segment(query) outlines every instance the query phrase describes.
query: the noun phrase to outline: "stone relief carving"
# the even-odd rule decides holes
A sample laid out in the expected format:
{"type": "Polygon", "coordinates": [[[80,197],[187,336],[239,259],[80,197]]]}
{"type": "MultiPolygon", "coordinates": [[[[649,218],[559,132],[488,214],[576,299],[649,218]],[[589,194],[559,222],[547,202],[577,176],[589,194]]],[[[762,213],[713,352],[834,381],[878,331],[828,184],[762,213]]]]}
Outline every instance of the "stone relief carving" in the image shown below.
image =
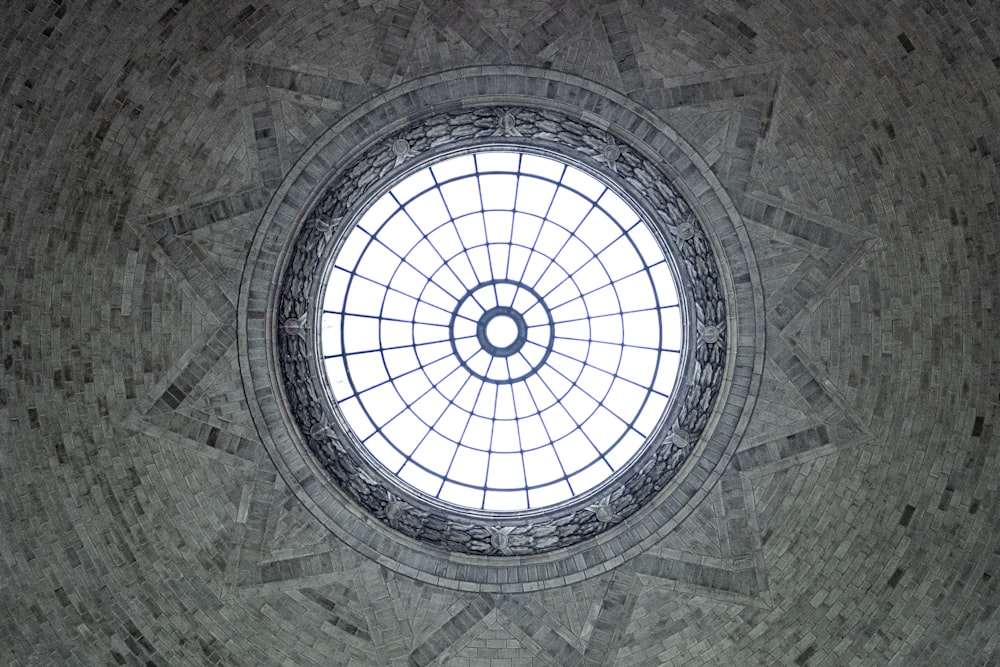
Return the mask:
{"type": "Polygon", "coordinates": [[[717,263],[708,239],[690,206],[658,167],[610,132],[553,111],[527,108],[481,107],[436,114],[382,139],[340,172],[315,203],[293,246],[279,293],[277,346],[285,392],[296,421],[310,451],[344,493],[378,520],[398,532],[449,552],[519,557],[571,546],[620,524],[661,491],[689,458],[708,423],[724,375],[726,355],[726,310],[717,263]],[[398,176],[404,163],[457,149],[484,145],[509,146],[513,149],[548,149],[564,154],[643,198],[636,200],[653,228],[663,236],[679,270],[678,283],[684,297],[688,320],[693,320],[699,343],[689,345],[690,358],[676,389],[672,420],[623,475],[588,498],[547,509],[544,514],[504,515],[502,527],[495,518],[449,509],[442,504],[405,491],[385,476],[356,446],[325,397],[324,377],[316,372],[318,337],[304,335],[308,315],[319,307],[309,302],[335,253],[336,243],[362,206],[398,176]]]}

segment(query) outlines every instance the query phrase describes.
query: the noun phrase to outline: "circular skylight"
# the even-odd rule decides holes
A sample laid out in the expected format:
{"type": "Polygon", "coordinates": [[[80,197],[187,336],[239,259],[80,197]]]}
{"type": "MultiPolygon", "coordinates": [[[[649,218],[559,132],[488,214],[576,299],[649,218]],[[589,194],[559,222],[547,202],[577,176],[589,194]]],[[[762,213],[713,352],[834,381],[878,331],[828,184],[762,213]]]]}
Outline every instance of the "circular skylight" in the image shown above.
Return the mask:
{"type": "Polygon", "coordinates": [[[660,245],[637,213],[605,183],[558,160],[526,153],[485,151],[444,160],[409,175],[374,202],[348,234],[336,256],[325,287],[321,341],[329,383],[340,410],[362,444],[389,471],[420,492],[460,507],[502,511],[540,508],[567,501],[599,485],[636,456],[663,416],[677,377],[682,345],[681,313],[672,275],[660,245]]]}

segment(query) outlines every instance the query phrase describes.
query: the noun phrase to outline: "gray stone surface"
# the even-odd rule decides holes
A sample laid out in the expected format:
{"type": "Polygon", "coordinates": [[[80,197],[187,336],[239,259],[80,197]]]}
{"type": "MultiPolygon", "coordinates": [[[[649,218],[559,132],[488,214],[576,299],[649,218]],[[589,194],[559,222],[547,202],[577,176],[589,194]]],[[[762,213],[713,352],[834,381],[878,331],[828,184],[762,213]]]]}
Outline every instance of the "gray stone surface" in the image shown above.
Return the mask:
{"type": "MultiPolygon", "coordinates": [[[[1000,526],[996,432],[1000,411],[1000,341],[997,337],[1000,39],[995,3],[643,2],[636,0],[393,1],[148,4],[95,1],[7,6],[0,30],[0,194],[0,662],[7,664],[696,665],[985,665],[1000,661],[1000,526]],[[735,203],[760,264],[766,341],[754,411],[733,462],[676,530],[610,572],[555,588],[508,595],[440,586],[371,560],[333,536],[293,495],[262,447],[244,391],[236,314],[248,244],[276,189],[312,143],[348,113],[396,86],[470,66],[527,66],[589,78],[652,110],[702,156],[735,203]]],[[[250,316],[262,316],[264,293],[247,294],[250,316]]]]}

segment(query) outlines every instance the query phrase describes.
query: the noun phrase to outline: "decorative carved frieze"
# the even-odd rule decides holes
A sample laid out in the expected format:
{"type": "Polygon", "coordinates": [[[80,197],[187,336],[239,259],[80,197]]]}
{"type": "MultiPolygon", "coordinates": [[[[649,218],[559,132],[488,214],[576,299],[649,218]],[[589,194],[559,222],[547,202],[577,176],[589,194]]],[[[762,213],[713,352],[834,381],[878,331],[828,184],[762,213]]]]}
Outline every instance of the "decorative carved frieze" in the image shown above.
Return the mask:
{"type": "Polygon", "coordinates": [[[449,552],[506,556],[522,556],[574,545],[623,522],[660,492],[689,458],[708,423],[724,375],[727,343],[725,333],[726,311],[718,265],[709,240],[689,204],[655,164],[609,131],[551,110],[483,106],[436,114],[381,139],[339,172],[311,209],[294,245],[282,281],[278,302],[276,346],[288,405],[311,452],[342,491],[377,520],[403,534],[449,552]],[[410,490],[376,464],[338,416],[319,362],[318,337],[306,335],[311,312],[318,322],[320,305],[312,302],[335,255],[338,242],[367,204],[397,180],[414,160],[429,160],[464,149],[487,146],[555,153],[598,174],[632,198],[674,261],[688,329],[699,343],[690,345],[666,424],[623,474],[581,498],[539,513],[505,515],[499,528],[494,517],[447,506],[410,490]]]}

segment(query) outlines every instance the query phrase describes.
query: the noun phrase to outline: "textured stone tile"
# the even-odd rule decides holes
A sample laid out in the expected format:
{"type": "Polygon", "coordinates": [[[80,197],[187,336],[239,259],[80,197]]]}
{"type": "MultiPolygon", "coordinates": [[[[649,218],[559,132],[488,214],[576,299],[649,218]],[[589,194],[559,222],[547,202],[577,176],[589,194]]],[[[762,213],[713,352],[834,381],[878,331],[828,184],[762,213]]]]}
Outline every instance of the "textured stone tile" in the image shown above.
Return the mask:
{"type": "Polygon", "coordinates": [[[601,664],[992,664],[999,656],[996,425],[1000,415],[1000,351],[994,329],[998,304],[998,23],[991,3],[901,6],[856,2],[692,3],[307,1],[276,3],[40,3],[11,8],[0,30],[3,112],[0,119],[0,520],[0,661],[9,664],[429,664],[438,659],[469,665],[575,664],[574,656],[600,656],[601,664]],[[620,586],[600,578],[513,599],[507,614],[486,600],[381,572],[344,545],[332,548],[257,449],[240,384],[234,321],[243,260],[261,210],[298,156],[340,117],[388,86],[465,66],[509,63],[557,69],[603,83],[654,109],[705,157],[737,203],[754,244],[771,319],[762,388],[741,454],[741,495],[726,480],[667,542],[623,567],[620,586]],[[756,201],[780,212],[757,215],[756,201]]]}

